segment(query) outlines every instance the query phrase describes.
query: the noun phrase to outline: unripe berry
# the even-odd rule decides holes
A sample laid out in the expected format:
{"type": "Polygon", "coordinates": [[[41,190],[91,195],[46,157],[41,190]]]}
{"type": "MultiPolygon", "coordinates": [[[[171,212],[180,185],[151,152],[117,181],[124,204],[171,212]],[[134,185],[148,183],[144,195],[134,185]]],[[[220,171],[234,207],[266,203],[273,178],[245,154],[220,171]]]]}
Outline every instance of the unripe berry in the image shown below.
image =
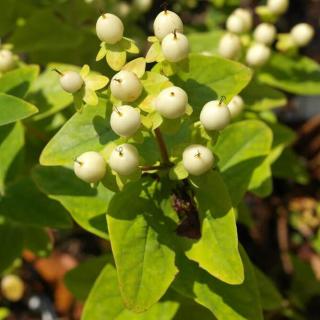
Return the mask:
{"type": "Polygon", "coordinates": [[[62,88],[66,91],[70,93],[74,93],[80,90],[82,87],[84,83],[83,79],[82,78],[78,72],[73,71],[69,71],[61,75],[60,80],[60,84],[62,88]]]}
{"type": "Polygon", "coordinates": [[[267,45],[271,45],[274,41],[276,37],[276,29],[274,25],[267,23],[260,23],[256,28],[254,32],[254,38],[256,42],[261,43],[267,45]]]}
{"type": "Polygon", "coordinates": [[[242,98],[241,97],[237,95],[238,96],[234,96],[232,100],[231,100],[227,106],[230,112],[231,116],[231,118],[235,118],[239,115],[240,115],[244,108],[244,102],[242,98]]]}
{"type": "Polygon", "coordinates": [[[124,30],[124,27],[122,21],[115,15],[108,13],[101,15],[98,19],[96,25],[96,32],[99,39],[104,42],[108,44],[114,44],[118,42],[122,39],[124,30]]]}
{"type": "Polygon", "coordinates": [[[269,60],[271,53],[271,52],[270,48],[264,45],[265,44],[256,43],[249,48],[246,55],[246,61],[249,66],[255,67],[259,67],[263,65],[269,60]]]}
{"type": "Polygon", "coordinates": [[[188,102],[188,97],[186,92],[182,89],[176,86],[172,86],[161,91],[157,97],[155,101],[155,109],[164,117],[170,119],[175,119],[180,117],[185,114],[188,102]]]}
{"type": "Polygon", "coordinates": [[[191,145],[185,149],[183,153],[183,165],[188,173],[192,175],[197,176],[201,175],[208,171],[213,167],[214,161],[214,157],[212,153],[207,147],[200,145],[191,145]]]}
{"type": "Polygon", "coordinates": [[[112,170],[113,170],[122,176],[129,176],[136,172],[138,170],[139,162],[139,155],[137,150],[133,145],[127,144],[122,144],[113,150],[109,159],[109,164],[112,170]]]}
{"type": "Polygon", "coordinates": [[[77,176],[82,180],[88,183],[95,183],[100,181],[105,176],[106,170],[106,163],[103,157],[98,152],[90,151],[84,153],[75,159],[74,166],[74,171],[77,176]]]}
{"type": "Polygon", "coordinates": [[[163,54],[166,60],[170,62],[178,62],[184,59],[188,56],[189,50],[189,43],[187,37],[181,33],[177,32],[173,32],[173,33],[168,34],[163,40],[161,45],[163,54]]]}
{"type": "Polygon", "coordinates": [[[139,110],[128,105],[123,105],[115,108],[111,115],[110,122],[111,127],[114,132],[120,136],[127,137],[134,135],[139,128],[141,123],[140,114],[139,110]]]}
{"type": "Polygon", "coordinates": [[[306,23],[300,23],[298,24],[292,28],[291,32],[291,36],[295,44],[299,47],[303,47],[309,44],[314,36],[314,30],[312,26],[306,23]]]}
{"type": "Polygon", "coordinates": [[[219,43],[219,54],[223,57],[229,59],[233,59],[237,58],[241,50],[241,43],[240,39],[237,35],[230,33],[226,33],[221,39],[219,43]]]}
{"type": "Polygon", "coordinates": [[[175,32],[173,31],[177,31],[181,33],[183,32],[183,23],[179,16],[175,13],[171,11],[167,10],[166,10],[159,13],[156,18],[153,25],[154,31],[155,36],[161,41],[169,34],[175,32]]]}
{"type": "Polygon", "coordinates": [[[221,130],[227,126],[230,122],[231,120],[231,116],[230,112],[225,103],[224,103],[220,100],[215,100],[209,102],[205,104],[200,114],[200,120],[205,129],[209,131],[214,130],[221,130]]]}
{"type": "Polygon", "coordinates": [[[112,78],[110,86],[112,95],[116,98],[124,102],[131,102],[137,99],[140,95],[142,91],[142,85],[136,74],[130,71],[123,70],[118,73],[112,78]]]}
{"type": "Polygon", "coordinates": [[[271,13],[276,14],[274,15],[279,15],[284,14],[287,10],[289,6],[289,0],[268,0],[267,2],[267,6],[271,13]]]}
{"type": "Polygon", "coordinates": [[[245,32],[246,30],[246,24],[243,19],[243,18],[238,15],[233,14],[229,16],[226,23],[226,27],[228,31],[233,33],[240,34],[245,32]]]}
{"type": "Polygon", "coordinates": [[[244,23],[244,31],[247,32],[251,30],[253,22],[252,13],[247,9],[239,8],[235,10],[233,14],[241,18],[243,18],[242,19],[244,23]]]}
{"type": "Polygon", "coordinates": [[[1,49],[3,50],[0,50],[0,72],[5,72],[10,70],[15,66],[15,62],[13,53],[10,51],[5,49],[1,49]]]}
{"type": "Polygon", "coordinates": [[[4,297],[8,300],[14,302],[19,301],[22,297],[24,293],[25,287],[23,282],[20,277],[19,277],[15,275],[6,275],[1,281],[1,290],[4,297]]]}

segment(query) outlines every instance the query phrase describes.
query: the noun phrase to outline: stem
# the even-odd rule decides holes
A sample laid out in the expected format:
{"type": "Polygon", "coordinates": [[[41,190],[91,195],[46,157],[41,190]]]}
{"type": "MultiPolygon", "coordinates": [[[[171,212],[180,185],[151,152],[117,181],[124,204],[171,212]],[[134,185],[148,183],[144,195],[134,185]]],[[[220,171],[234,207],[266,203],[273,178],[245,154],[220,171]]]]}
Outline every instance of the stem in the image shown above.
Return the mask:
{"type": "Polygon", "coordinates": [[[163,165],[147,166],[142,166],[140,167],[142,171],[146,171],[144,172],[149,171],[160,170],[164,169],[164,170],[169,168],[172,166],[168,164],[169,165],[163,165]]]}
{"type": "Polygon", "coordinates": [[[161,132],[159,128],[156,128],[154,131],[161,155],[163,164],[168,165],[170,165],[170,162],[167,149],[161,132]]]}

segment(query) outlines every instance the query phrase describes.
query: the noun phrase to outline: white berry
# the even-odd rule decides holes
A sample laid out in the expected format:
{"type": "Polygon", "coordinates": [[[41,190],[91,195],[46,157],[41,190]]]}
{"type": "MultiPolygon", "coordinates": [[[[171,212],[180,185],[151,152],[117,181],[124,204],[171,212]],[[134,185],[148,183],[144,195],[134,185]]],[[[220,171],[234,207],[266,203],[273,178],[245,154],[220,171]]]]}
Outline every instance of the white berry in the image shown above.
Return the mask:
{"type": "Polygon", "coordinates": [[[84,83],[83,79],[82,78],[78,72],[73,71],[69,71],[61,75],[60,80],[60,84],[62,88],[66,91],[70,93],[74,93],[80,90],[84,83]]]}
{"type": "Polygon", "coordinates": [[[291,36],[295,44],[299,47],[303,47],[309,44],[314,36],[314,30],[312,26],[306,23],[300,23],[298,24],[292,28],[291,32],[291,36]]]}
{"type": "Polygon", "coordinates": [[[75,159],[74,166],[74,171],[77,176],[82,180],[89,183],[95,183],[101,180],[105,176],[106,170],[106,163],[102,155],[97,152],[91,151],[82,154],[75,159]]]}
{"type": "Polygon", "coordinates": [[[229,16],[226,23],[226,27],[228,31],[233,33],[240,34],[245,32],[246,30],[246,24],[242,17],[238,15],[233,14],[229,16]]]}
{"type": "Polygon", "coordinates": [[[289,6],[289,0],[268,0],[267,2],[267,6],[271,13],[276,14],[274,15],[279,15],[284,14],[287,10],[289,6]]]}
{"type": "Polygon", "coordinates": [[[200,114],[200,120],[205,129],[209,131],[214,130],[221,130],[227,126],[230,123],[231,119],[231,115],[229,110],[226,105],[226,104],[221,101],[217,100],[214,100],[209,102],[205,104],[200,114]]]}
{"type": "Polygon", "coordinates": [[[136,74],[130,71],[123,70],[118,73],[112,78],[110,86],[112,95],[116,98],[124,102],[131,102],[136,100],[140,95],[142,91],[142,85],[136,74]]]}
{"type": "Polygon", "coordinates": [[[179,16],[175,13],[171,11],[167,10],[166,10],[159,13],[156,18],[153,26],[155,35],[160,41],[164,39],[164,37],[171,33],[175,31],[182,33],[183,31],[183,23],[179,16]]]}
{"type": "Polygon", "coordinates": [[[20,277],[19,277],[15,275],[6,275],[1,281],[1,291],[4,297],[8,300],[14,302],[19,301],[22,297],[24,293],[25,287],[23,282],[20,277]]]}
{"type": "Polygon", "coordinates": [[[186,92],[182,89],[176,86],[172,86],[161,91],[157,97],[155,101],[155,109],[164,117],[170,119],[175,119],[180,117],[185,114],[188,102],[188,97],[186,92]]]}
{"type": "Polygon", "coordinates": [[[109,13],[105,13],[98,18],[96,25],[96,32],[99,39],[104,42],[108,44],[114,44],[118,42],[122,39],[124,30],[124,27],[122,21],[115,15],[109,13]]]}
{"type": "Polygon", "coordinates": [[[0,50],[0,72],[5,72],[11,70],[15,65],[15,61],[13,53],[10,51],[5,49],[1,49],[3,50],[0,50]]]}
{"type": "Polygon", "coordinates": [[[250,10],[241,8],[239,8],[235,10],[233,14],[241,18],[243,18],[242,19],[244,23],[244,31],[247,32],[251,30],[253,22],[252,14],[250,10]]]}
{"type": "Polygon", "coordinates": [[[269,60],[271,53],[271,52],[270,48],[265,45],[260,43],[256,43],[249,48],[246,55],[246,61],[249,66],[255,67],[259,67],[263,65],[269,60]]]}
{"type": "Polygon", "coordinates": [[[120,136],[127,137],[131,136],[135,134],[139,128],[141,123],[140,114],[139,110],[128,105],[123,105],[115,108],[111,115],[110,122],[111,127],[114,132],[120,136]]]}
{"type": "Polygon", "coordinates": [[[185,149],[183,153],[183,164],[188,173],[192,175],[198,176],[203,174],[212,168],[214,163],[214,157],[212,153],[207,147],[200,145],[191,145],[185,149]]]}
{"type": "Polygon", "coordinates": [[[226,33],[221,39],[219,43],[219,47],[218,49],[221,56],[228,59],[234,59],[238,57],[241,50],[241,42],[239,36],[236,35],[231,33],[226,33]]]}
{"type": "Polygon", "coordinates": [[[230,112],[231,116],[231,118],[235,118],[239,115],[240,115],[244,108],[244,103],[243,99],[239,96],[235,96],[229,103],[227,106],[230,112]]]}
{"type": "Polygon", "coordinates": [[[188,56],[189,50],[189,43],[187,37],[181,33],[177,32],[175,32],[167,35],[163,40],[161,44],[163,54],[166,60],[170,62],[178,62],[184,59],[188,56]]]}
{"type": "Polygon", "coordinates": [[[136,172],[138,170],[139,162],[139,155],[137,150],[133,145],[127,144],[122,144],[113,150],[109,159],[109,164],[112,170],[113,170],[122,176],[129,176],[136,172]]]}
{"type": "Polygon", "coordinates": [[[274,41],[276,37],[276,29],[274,25],[267,23],[260,23],[256,28],[254,32],[254,38],[256,42],[261,43],[267,45],[271,45],[274,41]]]}

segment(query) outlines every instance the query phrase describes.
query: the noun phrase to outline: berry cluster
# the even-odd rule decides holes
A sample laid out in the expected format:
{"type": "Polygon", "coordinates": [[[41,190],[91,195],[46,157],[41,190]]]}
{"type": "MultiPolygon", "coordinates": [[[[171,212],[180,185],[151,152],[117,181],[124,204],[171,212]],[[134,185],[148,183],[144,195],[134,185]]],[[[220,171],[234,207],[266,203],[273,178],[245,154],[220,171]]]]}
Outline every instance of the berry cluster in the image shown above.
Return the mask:
{"type": "MultiPolygon", "coordinates": [[[[113,107],[110,119],[110,127],[118,136],[129,138],[135,136],[142,124],[140,109],[129,105],[140,97],[144,88],[139,78],[134,72],[123,69],[112,77],[110,84],[111,96],[122,103],[113,107]]],[[[97,183],[103,179],[107,170],[107,163],[114,172],[120,176],[129,177],[140,170],[139,152],[134,145],[125,142],[113,149],[107,162],[100,153],[92,151],[86,152],[76,158],[74,164],[74,172],[82,180],[89,183],[97,183]]],[[[162,52],[165,59],[171,63],[175,63],[187,58],[189,50],[188,38],[183,34],[183,24],[179,16],[172,11],[164,10],[154,20],[154,32],[161,45],[162,52]]],[[[235,96],[227,106],[224,102],[224,96],[219,100],[210,101],[204,105],[200,115],[200,123],[206,131],[219,131],[226,127],[230,122],[232,118],[237,116],[241,113],[244,104],[240,96],[235,96]]],[[[152,103],[153,109],[166,119],[177,119],[186,115],[188,104],[188,95],[181,87],[171,86],[161,90],[152,103]]],[[[184,150],[182,157],[182,162],[185,169],[190,175],[200,175],[211,169],[214,163],[214,157],[210,149],[202,145],[191,145],[184,150]]],[[[100,16],[96,25],[97,36],[105,43],[114,44],[122,40],[124,31],[123,23],[118,17],[109,13],[100,16]]],[[[65,91],[74,94],[82,88],[84,82],[79,73],[72,71],[61,74],[60,83],[65,91]]]]}
{"type": "MultiPolygon", "coordinates": [[[[253,14],[249,9],[238,8],[229,16],[226,22],[226,28],[228,32],[221,38],[219,45],[219,52],[221,56],[230,59],[240,59],[242,52],[242,48],[246,49],[244,60],[251,67],[257,68],[266,64],[272,54],[270,48],[278,37],[278,42],[276,46],[280,51],[286,51],[290,49],[294,49],[308,45],[314,36],[314,30],[309,24],[303,23],[298,24],[292,28],[290,34],[285,35],[281,34],[277,35],[277,31],[275,25],[269,22],[263,22],[257,25],[252,34],[250,34],[253,24],[253,14]],[[248,45],[248,34],[250,44],[248,45]]],[[[289,6],[289,0],[268,0],[265,7],[257,7],[256,11],[262,13],[269,18],[267,20],[275,21],[278,17],[286,12],[289,6]]]]}

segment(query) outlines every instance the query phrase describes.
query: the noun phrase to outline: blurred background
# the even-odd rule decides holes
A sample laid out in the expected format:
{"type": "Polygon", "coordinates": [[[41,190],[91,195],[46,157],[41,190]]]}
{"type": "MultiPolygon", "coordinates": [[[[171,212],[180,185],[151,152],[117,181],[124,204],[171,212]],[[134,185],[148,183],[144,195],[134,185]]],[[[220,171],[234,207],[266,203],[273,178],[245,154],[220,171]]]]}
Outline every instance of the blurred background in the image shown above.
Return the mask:
{"type": "MultiPolygon", "coordinates": [[[[286,90],[286,104],[273,110],[280,122],[296,132],[292,148],[286,150],[272,166],[272,189],[266,192],[252,192],[246,196],[246,200],[238,212],[239,216],[238,230],[240,239],[253,262],[273,280],[273,285],[284,296],[280,305],[266,312],[265,319],[320,319],[320,114],[320,96],[314,95],[303,96],[303,81],[300,90],[286,90]]],[[[2,43],[12,44],[13,50],[27,64],[38,64],[43,71],[49,63],[63,63],[81,66],[88,63],[92,69],[109,76],[114,73],[102,62],[95,62],[99,41],[95,34],[95,22],[101,12],[111,12],[120,16],[126,27],[126,36],[136,40],[144,54],[148,48],[147,36],[153,33],[152,22],[163,6],[163,1],[155,0],[110,1],[102,0],[0,0],[0,34],[2,43]]],[[[110,250],[109,243],[75,226],[72,230],[63,231],[47,230],[45,245],[39,240],[38,255],[31,250],[23,250],[21,259],[16,262],[26,287],[25,299],[12,303],[0,295],[0,319],[80,319],[83,304],[92,283],[98,273],[88,267],[85,279],[70,270],[89,258],[97,257],[110,250]],[[81,283],[80,287],[73,288],[74,281],[81,283]]],[[[226,18],[237,7],[253,8],[264,1],[216,0],[181,0],[168,2],[168,7],[180,15],[185,24],[193,52],[217,53],[218,43],[223,31],[226,18]]],[[[278,32],[287,33],[298,22],[307,22],[314,27],[316,34],[311,44],[300,52],[320,63],[320,0],[291,0],[289,10],[277,23],[278,32]]],[[[73,112],[72,107],[67,107],[53,117],[41,116],[27,124],[28,146],[26,158],[29,165],[37,163],[39,155],[45,144],[64,123],[73,112]]],[[[39,103],[39,97],[30,95],[30,99],[40,108],[42,116],[48,107],[39,103]]],[[[320,72],[313,74],[320,88],[320,72]]],[[[272,305],[274,299],[266,293],[265,299],[272,305]]],[[[103,265],[104,259],[96,258],[98,264],[103,265]]],[[[184,319],[178,313],[174,319],[184,319]]],[[[256,15],[254,23],[259,23],[256,15]]],[[[295,77],[289,73],[287,77],[295,77]]]]}

